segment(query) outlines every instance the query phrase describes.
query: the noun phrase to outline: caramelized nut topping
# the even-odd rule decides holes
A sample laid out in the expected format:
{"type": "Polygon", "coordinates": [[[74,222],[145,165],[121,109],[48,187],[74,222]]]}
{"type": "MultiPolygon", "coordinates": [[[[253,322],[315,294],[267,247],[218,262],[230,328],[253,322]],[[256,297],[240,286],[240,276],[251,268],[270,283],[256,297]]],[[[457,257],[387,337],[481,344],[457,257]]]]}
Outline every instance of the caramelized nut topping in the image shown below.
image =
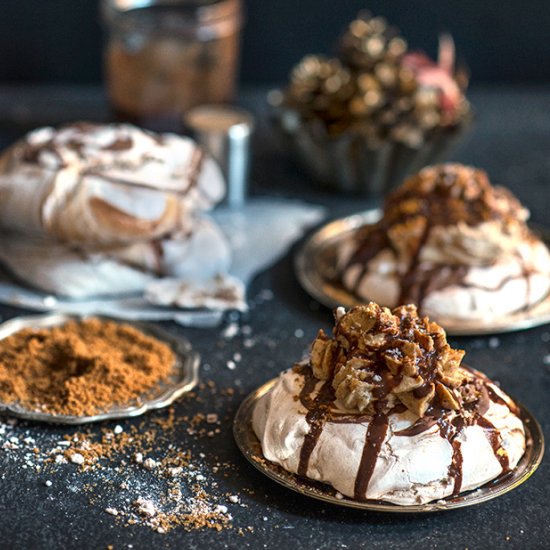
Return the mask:
{"type": "Polygon", "coordinates": [[[415,305],[397,307],[392,311],[373,302],[367,305],[354,307],[346,313],[340,307],[336,314],[336,322],[332,340],[321,330],[313,343],[310,362],[315,378],[331,381],[337,397],[345,407],[362,411],[373,409],[375,401],[391,404],[396,399],[421,418],[434,399],[441,408],[459,410],[466,395],[469,402],[476,399],[478,392],[470,383],[471,375],[459,366],[465,352],[450,348],[443,328],[425,318],[419,318],[415,305]]]}
{"type": "Polygon", "coordinates": [[[387,198],[383,216],[392,225],[409,221],[417,217],[428,218],[431,225],[455,225],[460,222],[473,226],[486,222],[498,220],[505,224],[514,224],[527,220],[528,213],[507,189],[497,186],[492,186],[486,173],[482,170],[459,164],[444,164],[425,168],[410,178],[387,198]]]}
{"type": "Polygon", "coordinates": [[[349,264],[363,263],[385,248],[393,249],[399,258],[410,258],[417,255],[422,247],[428,249],[427,244],[435,246],[439,254],[445,253],[446,248],[459,249],[458,257],[459,263],[478,263],[491,260],[500,253],[506,237],[529,236],[529,231],[525,223],[529,213],[509,191],[502,187],[492,186],[485,171],[458,164],[444,164],[426,168],[408,179],[388,197],[385,204],[383,218],[373,226],[365,226],[356,233],[358,247],[349,264]],[[475,231],[485,227],[485,232],[480,235],[475,231]]]}

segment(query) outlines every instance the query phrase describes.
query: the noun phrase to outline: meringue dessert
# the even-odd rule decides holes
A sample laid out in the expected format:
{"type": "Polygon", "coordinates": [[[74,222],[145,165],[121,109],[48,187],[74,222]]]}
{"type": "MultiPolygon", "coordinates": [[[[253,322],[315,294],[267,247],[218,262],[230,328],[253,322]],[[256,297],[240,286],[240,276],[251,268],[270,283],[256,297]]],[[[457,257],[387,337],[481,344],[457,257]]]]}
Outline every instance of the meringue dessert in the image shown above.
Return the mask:
{"type": "Polygon", "coordinates": [[[56,129],[48,127],[35,130],[4,152],[0,158],[0,259],[14,275],[29,285],[54,294],[74,298],[115,295],[143,291],[148,283],[160,277],[197,278],[206,279],[227,271],[230,261],[230,247],[223,233],[205,213],[224,197],[225,183],[217,164],[190,139],[170,134],[155,134],[127,124],[96,124],[79,122],[56,129]]]}
{"type": "Polygon", "coordinates": [[[550,254],[547,246],[530,231],[525,223],[530,214],[508,190],[491,185],[485,171],[457,164],[446,164],[426,168],[409,179],[387,198],[381,219],[377,224],[359,227],[342,244],[337,253],[337,280],[363,303],[372,300],[389,307],[414,302],[422,313],[436,319],[451,319],[488,321],[531,307],[545,298],[550,293],[550,254]]]}
{"type": "Polygon", "coordinates": [[[515,468],[524,453],[526,445],[524,427],[515,403],[484,375],[460,364],[465,352],[450,348],[442,327],[418,315],[414,305],[401,306],[391,311],[372,302],[347,311],[338,307],[332,339],[321,330],[313,343],[309,359],[282,373],[271,389],[258,400],[253,412],[252,425],[266,459],[299,476],[327,484],[343,495],[359,501],[380,500],[401,505],[422,504],[472,490],[515,468]]]}

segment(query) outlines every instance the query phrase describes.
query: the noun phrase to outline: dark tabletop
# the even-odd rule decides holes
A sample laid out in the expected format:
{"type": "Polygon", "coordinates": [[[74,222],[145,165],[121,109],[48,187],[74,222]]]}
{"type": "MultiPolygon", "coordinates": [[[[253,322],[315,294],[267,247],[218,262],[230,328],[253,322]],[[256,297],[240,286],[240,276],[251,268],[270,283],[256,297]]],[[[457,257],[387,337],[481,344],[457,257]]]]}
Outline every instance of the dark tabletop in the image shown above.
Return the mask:
{"type": "MultiPolygon", "coordinates": [[[[235,388],[234,396],[214,395],[209,387],[199,391],[200,400],[183,398],[176,407],[176,415],[217,412],[221,420],[221,432],[213,437],[190,437],[184,429],[175,431],[176,442],[204,455],[205,464],[228,463],[225,475],[211,474],[221,493],[238,494],[242,505],[230,507],[235,528],[217,532],[210,530],[187,532],[180,528],[161,535],[141,525],[127,526],[103,511],[109,503],[77,489],[74,464],[63,465],[50,475],[51,487],[44,485],[45,475],[35,472],[0,447],[0,545],[4,548],[129,548],[201,548],[210,547],[323,548],[548,548],[550,532],[548,497],[550,490],[550,465],[546,459],[533,477],[516,490],[483,505],[457,511],[407,517],[337,508],[297,495],[262,476],[242,458],[232,439],[231,420],[243,397],[301,357],[319,328],[330,328],[331,313],[311,300],[298,284],[292,271],[292,251],[254,280],[248,292],[253,306],[245,323],[252,333],[224,339],[222,329],[188,329],[165,323],[167,329],[190,339],[203,358],[202,380],[213,380],[218,388],[235,388]],[[226,364],[237,352],[243,356],[232,371],[226,364]],[[243,344],[246,338],[254,342],[247,347],[243,344]]],[[[530,208],[534,222],[550,225],[550,88],[533,89],[501,87],[472,90],[470,96],[476,111],[476,125],[453,159],[485,168],[494,182],[506,185],[530,208]]],[[[522,332],[489,337],[451,338],[451,342],[467,351],[467,362],[499,381],[504,389],[529,408],[542,425],[546,438],[550,440],[549,400],[550,386],[550,325],[522,332]]],[[[88,88],[1,88],[0,93],[0,145],[6,145],[32,126],[80,118],[103,119],[107,112],[100,90],[88,88]]],[[[369,201],[345,198],[317,190],[293,167],[267,126],[263,92],[253,90],[242,93],[242,102],[260,117],[254,152],[253,191],[258,194],[296,197],[328,206],[332,218],[371,206],[369,201]]],[[[40,438],[58,438],[73,431],[36,425],[12,427],[40,438]]],[[[13,308],[0,306],[3,320],[23,312],[13,308]]],[[[165,414],[155,412],[146,423],[165,414]]],[[[130,421],[121,423],[125,430],[134,421],[130,421]]]]}

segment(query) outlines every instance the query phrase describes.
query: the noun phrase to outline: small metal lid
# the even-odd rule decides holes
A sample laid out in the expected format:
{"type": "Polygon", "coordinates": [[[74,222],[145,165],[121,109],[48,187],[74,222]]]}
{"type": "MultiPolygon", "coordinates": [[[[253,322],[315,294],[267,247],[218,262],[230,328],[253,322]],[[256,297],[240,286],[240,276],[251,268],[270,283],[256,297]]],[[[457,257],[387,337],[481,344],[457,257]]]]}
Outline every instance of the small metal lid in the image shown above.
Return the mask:
{"type": "Polygon", "coordinates": [[[226,179],[227,185],[226,203],[230,206],[235,207],[241,206],[246,200],[250,159],[250,138],[254,129],[254,117],[244,109],[222,105],[206,105],[191,109],[184,117],[184,124],[196,140],[200,144],[210,153],[219,164],[226,179]]]}

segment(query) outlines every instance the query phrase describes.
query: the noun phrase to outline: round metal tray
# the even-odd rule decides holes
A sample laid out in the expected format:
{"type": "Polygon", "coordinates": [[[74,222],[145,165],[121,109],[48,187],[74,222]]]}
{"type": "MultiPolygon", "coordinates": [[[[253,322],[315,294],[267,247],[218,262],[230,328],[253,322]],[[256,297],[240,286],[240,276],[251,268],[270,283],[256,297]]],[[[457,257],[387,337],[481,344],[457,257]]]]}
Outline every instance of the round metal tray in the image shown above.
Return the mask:
{"type": "Polygon", "coordinates": [[[234,437],[239,448],[247,460],[262,473],[276,482],[303,495],[336,505],[364,510],[397,513],[427,513],[455,509],[479,504],[505,494],[525,482],[535,471],[541,462],[544,452],[544,439],[540,425],[527,409],[519,405],[519,415],[524,424],[527,444],[525,453],[514,470],[498,477],[477,489],[430,503],[413,505],[399,505],[376,500],[358,501],[341,495],[328,485],[301,478],[266,460],[263,456],[261,445],[252,428],[252,415],[254,407],[260,398],[270,391],[278,379],[276,378],[266,383],[251,394],[243,401],[235,417],[233,427],[234,437]]]}
{"type": "MultiPolygon", "coordinates": [[[[371,210],[330,222],[311,235],[297,253],[294,265],[297,278],[304,289],[314,298],[326,307],[333,308],[340,306],[348,308],[364,303],[360,298],[334,282],[336,277],[336,253],[341,243],[354,231],[361,226],[374,223],[381,218],[381,210],[371,210]]],[[[490,322],[475,319],[433,318],[443,327],[449,335],[459,336],[464,335],[481,335],[522,330],[549,323],[550,319],[550,293],[545,299],[529,309],[495,319],[490,322]]],[[[534,231],[539,234],[545,243],[550,246],[550,233],[538,227],[532,227],[534,231]]]]}
{"type": "MultiPolygon", "coordinates": [[[[16,404],[10,404],[0,403],[0,413],[5,414],[32,421],[71,425],[77,425],[107,420],[111,420],[139,416],[150,410],[163,408],[169,405],[182,395],[188,392],[198,384],[200,356],[192,350],[191,344],[186,340],[180,337],[176,337],[153,325],[146,323],[125,321],[124,323],[132,326],[162,341],[171,347],[175,354],[176,360],[173,366],[173,374],[169,382],[161,384],[147,395],[147,399],[138,403],[123,407],[115,407],[107,411],[89,416],[80,416],[58,415],[25,409],[16,404]]],[[[0,341],[5,338],[23,329],[31,328],[36,329],[43,329],[61,325],[70,320],[81,320],[87,317],[81,316],[58,314],[19,317],[6,321],[0,325],[0,341]]],[[[114,319],[102,316],[92,316],[97,318],[120,322],[114,319]]]]}

